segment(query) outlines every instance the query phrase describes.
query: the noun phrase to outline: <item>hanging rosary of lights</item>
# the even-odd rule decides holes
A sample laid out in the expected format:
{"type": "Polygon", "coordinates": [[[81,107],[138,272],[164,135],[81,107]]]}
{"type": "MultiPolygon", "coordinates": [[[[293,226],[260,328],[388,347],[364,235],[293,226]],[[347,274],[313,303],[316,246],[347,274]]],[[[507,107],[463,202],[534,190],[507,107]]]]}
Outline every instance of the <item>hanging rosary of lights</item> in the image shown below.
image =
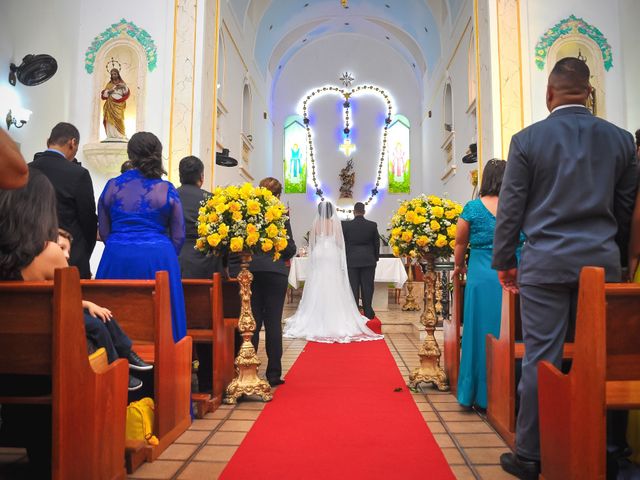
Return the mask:
{"type": "MultiPolygon", "coordinates": [[[[315,194],[323,201],[325,200],[324,193],[319,185],[316,173],[316,165],[314,153],[313,142],[308,114],[307,103],[320,93],[333,92],[341,94],[345,99],[343,106],[345,110],[345,127],[343,131],[347,141],[350,133],[349,115],[350,99],[355,93],[368,90],[382,95],[387,105],[387,114],[383,129],[381,153],[378,166],[375,185],[364,204],[369,205],[373,199],[378,193],[378,189],[380,182],[386,153],[388,129],[391,122],[391,115],[392,109],[390,97],[382,88],[369,85],[358,86],[348,91],[342,88],[332,86],[320,87],[308,94],[303,103],[303,122],[306,129],[313,184],[315,188],[315,194]]],[[[340,78],[347,88],[354,79],[351,75],[346,73],[340,78]]],[[[345,209],[336,207],[337,212],[352,213],[354,209],[345,209]]]]}

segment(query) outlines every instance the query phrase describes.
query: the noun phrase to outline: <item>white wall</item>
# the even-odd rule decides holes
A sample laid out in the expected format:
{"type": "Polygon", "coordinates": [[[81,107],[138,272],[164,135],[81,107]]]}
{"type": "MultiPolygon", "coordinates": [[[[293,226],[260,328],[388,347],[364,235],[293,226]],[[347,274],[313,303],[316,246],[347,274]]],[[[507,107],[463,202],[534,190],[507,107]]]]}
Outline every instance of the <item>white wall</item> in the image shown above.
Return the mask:
{"type": "Polygon", "coordinates": [[[250,22],[240,25],[228,2],[221,2],[221,29],[224,39],[224,82],[218,92],[220,100],[228,112],[220,118],[218,143],[230,150],[230,155],[240,161],[240,166],[231,168],[216,166],[213,182],[217,185],[237,184],[247,181],[240,173],[242,150],[241,133],[251,134],[253,138],[249,165],[245,167],[256,183],[262,178],[270,173],[271,163],[271,150],[272,125],[269,118],[263,119],[263,112],[268,112],[268,87],[253,59],[253,45],[250,40],[255,38],[254,26],[250,22]],[[251,132],[242,132],[243,92],[245,83],[248,83],[251,91],[251,132]]]}
{"type": "MultiPolygon", "coordinates": [[[[522,37],[525,62],[529,61],[530,85],[531,121],[535,122],[545,118],[549,113],[546,107],[545,98],[548,72],[545,65],[545,70],[539,70],[535,64],[535,47],[540,38],[547,30],[572,14],[598,28],[607,39],[612,48],[613,58],[613,67],[605,73],[606,119],[620,126],[625,126],[627,122],[626,111],[626,98],[624,84],[625,74],[622,50],[621,25],[620,20],[621,16],[628,16],[637,26],[638,16],[634,16],[628,11],[619,11],[619,0],[609,1],[605,9],[602,2],[597,0],[567,0],[560,2],[553,0],[538,0],[526,2],[528,22],[528,35],[522,37]]],[[[631,43],[629,48],[634,49],[637,43],[631,43]]],[[[637,1],[628,2],[638,5],[637,1]]]]}
{"type": "MultiPolygon", "coordinates": [[[[282,180],[283,144],[283,123],[289,115],[299,113],[300,102],[310,90],[329,84],[342,86],[337,78],[347,70],[355,76],[355,84],[373,84],[383,88],[393,97],[394,113],[404,114],[411,123],[411,140],[412,182],[410,195],[392,195],[381,189],[376,204],[370,207],[366,217],[377,222],[380,233],[386,234],[386,228],[399,199],[412,197],[422,192],[422,157],[420,123],[421,92],[411,68],[390,46],[370,38],[353,34],[336,34],[312,42],[296,53],[284,67],[273,89],[273,176],[282,180]]],[[[355,201],[365,201],[375,181],[375,175],[380,154],[382,124],[385,114],[385,104],[373,96],[356,96],[352,102],[353,108],[354,141],[358,149],[352,156],[355,164],[356,180],[353,192],[355,201]]],[[[317,168],[324,193],[334,202],[339,196],[338,171],[345,166],[347,158],[337,149],[343,124],[341,96],[320,97],[308,105],[310,116],[315,118],[316,124],[313,129],[317,168]]],[[[302,246],[301,239],[309,229],[316,210],[316,201],[309,171],[307,194],[283,194],[283,201],[290,206],[294,239],[302,246]]]]}
{"type": "Polygon", "coordinates": [[[475,126],[476,122],[473,113],[468,113],[470,104],[469,97],[468,67],[470,42],[476,40],[471,36],[474,23],[472,17],[472,2],[466,0],[450,31],[443,31],[443,54],[435,70],[427,73],[424,91],[424,105],[422,113],[422,124],[425,165],[423,171],[424,191],[429,194],[444,195],[451,199],[463,204],[471,198],[473,188],[470,182],[470,172],[478,167],[478,164],[463,164],[461,160],[470,144],[476,142],[475,126]],[[445,136],[443,129],[444,119],[444,93],[447,80],[451,84],[453,101],[453,127],[454,132],[453,149],[453,162],[457,168],[456,173],[443,181],[441,178],[446,169],[445,155],[441,147],[445,136]],[[431,119],[427,116],[431,110],[431,119]]]}
{"type": "Polygon", "coordinates": [[[629,130],[633,132],[640,128],[640,90],[638,83],[640,76],[640,55],[637,48],[640,44],[640,29],[637,24],[640,20],[640,2],[637,0],[620,0],[619,14],[620,28],[622,43],[622,53],[617,64],[624,70],[624,87],[626,95],[625,103],[626,111],[626,123],[624,126],[629,130]]]}

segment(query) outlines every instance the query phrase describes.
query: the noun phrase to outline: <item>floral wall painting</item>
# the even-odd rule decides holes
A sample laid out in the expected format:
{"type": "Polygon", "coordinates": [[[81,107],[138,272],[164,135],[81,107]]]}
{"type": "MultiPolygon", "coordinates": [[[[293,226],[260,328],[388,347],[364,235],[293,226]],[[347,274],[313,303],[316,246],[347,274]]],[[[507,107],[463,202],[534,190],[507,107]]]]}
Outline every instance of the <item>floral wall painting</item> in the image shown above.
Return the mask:
{"type": "Polygon", "coordinates": [[[538,68],[543,71],[550,47],[559,39],[568,35],[574,34],[578,34],[586,36],[593,40],[598,46],[601,52],[605,70],[609,71],[613,67],[612,49],[606,38],[598,28],[573,15],[571,15],[546,31],[541,37],[536,46],[535,61],[538,68]]]}
{"type": "Polygon", "coordinates": [[[93,73],[97,53],[107,41],[126,35],[140,44],[145,52],[147,60],[147,66],[149,71],[153,71],[157,65],[157,49],[154,41],[149,33],[132,22],[122,19],[120,21],[111,25],[104,31],[95,37],[85,54],[85,69],[89,74],[93,73]]]}
{"type": "Polygon", "coordinates": [[[410,124],[408,119],[402,115],[396,115],[393,120],[388,130],[388,136],[387,140],[388,144],[387,156],[388,174],[388,189],[389,193],[403,194],[410,193],[410,124]]]}
{"type": "Polygon", "coordinates": [[[292,115],[287,118],[284,125],[284,173],[285,193],[289,194],[294,193],[305,193],[307,181],[307,144],[306,131],[301,117],[297,115],[292,115]]]}

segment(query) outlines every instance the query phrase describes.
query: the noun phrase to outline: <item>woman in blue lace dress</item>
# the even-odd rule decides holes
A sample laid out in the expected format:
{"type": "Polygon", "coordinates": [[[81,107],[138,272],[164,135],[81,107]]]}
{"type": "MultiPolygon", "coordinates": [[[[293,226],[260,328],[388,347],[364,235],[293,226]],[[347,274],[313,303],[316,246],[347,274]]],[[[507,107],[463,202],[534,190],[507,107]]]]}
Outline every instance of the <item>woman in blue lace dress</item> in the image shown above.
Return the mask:
{"type": "Polygon", "coordinates": [[[464,297],[464,317],[462,343],[462,352],[458,382],[458,402],[463,406],[487,409],[486,360],[485,344],[487,333],[498,337],[500,328],[502,291],[496,271],[491,268],[493,243],[499,194],[506,165],[504,160],[491,159],[487,164],[483,172],[479,198],[466,203],[457,225],[454,275],[468,274],[464,297]],[[464,264],[468,245],[470,249],[468,267],[464,264]]]}
{"type": "Polygon", "coordinates": [[[186,335],[186,316],[178,255],[185,240],[185,228],[182,208],[178,192],[171,183],[160,179],[165,172],[162,163],[162,145],[156,136],[148,132],[140,132],[133,135],[128,143],[127,152],[134,168],[109,181],[101,194],[98,205],[99,234],[106,246],[98,268],[96,279],[154,279],[156,272],[166,270],[169,274],[174,342],[179,340],[186,335]]]}

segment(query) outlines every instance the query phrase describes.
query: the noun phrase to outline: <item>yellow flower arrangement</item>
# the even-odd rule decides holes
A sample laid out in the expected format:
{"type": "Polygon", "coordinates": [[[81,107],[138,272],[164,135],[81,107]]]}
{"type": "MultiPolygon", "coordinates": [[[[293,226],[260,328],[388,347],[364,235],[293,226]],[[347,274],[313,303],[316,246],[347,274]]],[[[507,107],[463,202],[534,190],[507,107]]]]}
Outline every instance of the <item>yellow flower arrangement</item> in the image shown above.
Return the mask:
{"type": "Polygon", "coordinates": [[[288,237],[285,223],[288,219],[284,205],[268,189],[261,187],[253,187],[249,182],[241,186],[232,185],[225,188],[217,187],[211,197],[202,203],[198,213],[197,231],[199,236],[195,248],[203,253],[220,255],[226,252],[247,252],[254,253],[263,252],[273,254],[274,260],[280,258],[282,251],[288,246],[288,237]]]}
{"type": "Polygon", "coordinates": [[[431,195],[422,195],[411,200],[401,202],[399,208],[393,216],[389,227],[390,233],[389,243],[395,256],[404,256],[419,257],[431,254],[439,258],[447,258],[451,256],[455,246],[456,224],[462,209],[461,205],[450,200],[431,195]]]}

